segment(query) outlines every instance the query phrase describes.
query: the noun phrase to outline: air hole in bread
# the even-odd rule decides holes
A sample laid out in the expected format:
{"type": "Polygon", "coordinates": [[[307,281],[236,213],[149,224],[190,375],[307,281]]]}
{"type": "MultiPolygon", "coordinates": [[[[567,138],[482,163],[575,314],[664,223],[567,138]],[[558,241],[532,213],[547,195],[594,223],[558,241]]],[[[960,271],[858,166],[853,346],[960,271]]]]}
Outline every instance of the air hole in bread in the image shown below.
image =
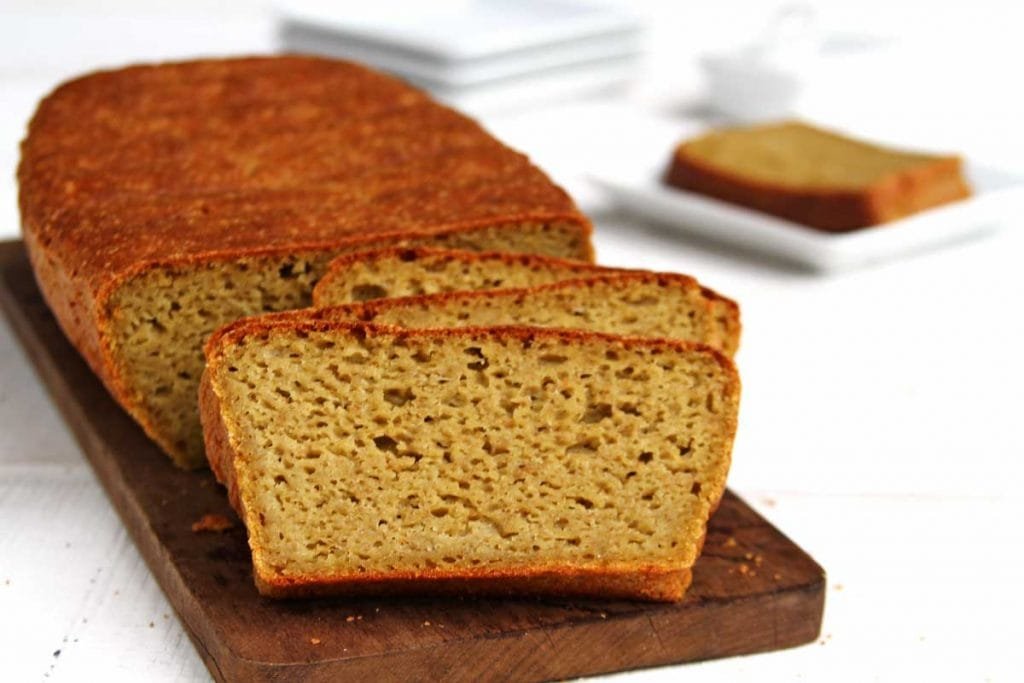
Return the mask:
{"type": "Polygon", "coordinates": [[[384,298],[388,296],[388,290],[379,285],[371,284],[363,284],[352,287],[352,300],[358,302],[384,298]]]}

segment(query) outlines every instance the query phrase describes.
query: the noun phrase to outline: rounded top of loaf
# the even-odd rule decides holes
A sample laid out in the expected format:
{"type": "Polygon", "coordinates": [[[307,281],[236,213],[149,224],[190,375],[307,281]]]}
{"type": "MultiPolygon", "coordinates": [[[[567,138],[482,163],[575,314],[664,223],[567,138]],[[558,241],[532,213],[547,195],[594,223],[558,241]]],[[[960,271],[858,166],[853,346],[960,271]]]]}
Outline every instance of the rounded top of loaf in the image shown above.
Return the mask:
{"type": "Polygon", "coordinates": [[[97,291],[116,279],[156,265],[238,258],[251,255],[330,249],[379,238],[427,235],[486,226],[557,220],[587,226],[570,198],[522,155],[501,144],[476,123],[399,80],[353,63],[306,56],[282,56],[209,60],[137,66],[86,75],[63,84],[41,102],[29,126],[18,171],[23,229],[68,271],[97,291]]]}

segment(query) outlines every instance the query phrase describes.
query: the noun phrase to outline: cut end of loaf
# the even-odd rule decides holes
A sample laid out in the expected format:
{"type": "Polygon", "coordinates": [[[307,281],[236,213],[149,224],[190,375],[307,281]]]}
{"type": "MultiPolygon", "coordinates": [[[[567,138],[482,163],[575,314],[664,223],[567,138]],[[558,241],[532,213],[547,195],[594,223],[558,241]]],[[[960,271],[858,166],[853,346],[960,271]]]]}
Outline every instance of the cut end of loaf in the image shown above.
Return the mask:
{"type": "MultiPolygon", "coordinates": [[[[306,307],[311,304],[311,291],[339,250],[357,248],[364,240],[351,247],[151,267],[119,284],[108,299],[109,322],[102,323],[106,348],[120,391],[119,400],[178,466],[191,470],[206,465],[196,399],[203,363],[203,343],[219,327],[247,316],[306,307]]],[[[508,226],[493,226],[407,238],[413,243],[420,239],[429,244],[458,244],[466,249],[523,251],[538,250],[569,256],[585,253],[588,242],[575,225],[528,223],[508,226]]]]}
{"type": "Polygon", "coordinates": [[[525,328],[410,330],[310,320],[285,326],[238,324],[212,338],[202,405],[209,454],[249,529],[258,585],[268,596],[418,591],[603,595],[672,601],[681,597],[700,547],[708,515],[723,493],[738,405],[738,379],[729,360],[707,347],[682,342],[630,340],[598,334],[525,328]]]}

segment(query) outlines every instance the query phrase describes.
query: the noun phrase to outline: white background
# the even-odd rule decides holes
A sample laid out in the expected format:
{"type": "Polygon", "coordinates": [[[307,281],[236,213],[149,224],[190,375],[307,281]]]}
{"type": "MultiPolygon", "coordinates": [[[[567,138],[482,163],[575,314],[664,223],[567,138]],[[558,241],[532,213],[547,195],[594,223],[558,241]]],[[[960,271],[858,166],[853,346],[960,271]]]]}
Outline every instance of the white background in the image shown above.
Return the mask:
{"type": "MultiPolygon", "coordinates": [[[[669,229],[637,221],[607,208],[581,177],[596,164],[626,163],[640,150],[666,144],[665,127],[704,115],[696,55],[733,46],[762,26],[774,4],[720,0],[714,3],[638,3],[633,6],[653,18],[649,52],[632,87],[616,97],[485,115],[487,125],[548,167],[594,211],[599,259],[604,263],[689,272],[742,303],[745,331],[739,359],[745,393],[730,485],[821,562],[830,574],[825,623],[819,642],[795,650],[622,675],[629,680],[1021,680],[1021,596],[1024,380],[1024,266],[1024,217],[1008,212],[1001,232],[981,241],[848,274],[822,277],[682,240],[669,229]],[[638,124],[649,116],[661,117],[661,127],[638,124]]],[[[0,325],[0,651],[7,680],[207,680],[207,673],[4,323],[0,325]]],[[[893,37],[900,57],[817,83],[800,106],[804,115],[874,137],[965,154],[1024,174],[1024,101],[1020,94],[1022,12],[1014,3],[835,3],[816,3],[830,26],[893,37]]],[[[18,139],[36,101],[63,78],[103,65],[197,55],[265,52],[275,49],[273,17],[261,4],[179,1],[165,7],[116,0],[100,3],[4,2],[0,15],[0,237],[17,235],[15,172],[18,139]]]]}

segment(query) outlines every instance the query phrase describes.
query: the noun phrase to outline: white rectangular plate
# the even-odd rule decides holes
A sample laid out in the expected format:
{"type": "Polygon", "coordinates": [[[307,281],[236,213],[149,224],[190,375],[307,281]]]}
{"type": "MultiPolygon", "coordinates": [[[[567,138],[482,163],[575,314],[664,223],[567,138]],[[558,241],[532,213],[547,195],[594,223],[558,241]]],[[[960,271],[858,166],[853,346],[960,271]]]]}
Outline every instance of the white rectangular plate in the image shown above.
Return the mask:
{"type": "Polygon", "coordinates": [[[662,181],[671,150],[666,150],[660,166],[648,165],[637,171],[604,171],[590,178],[619,205],[634,213],[686,233],[749,251],[755,251],[820,271],[834,271],[858,267],[950,244],[993,231],[1001,226],[1017,207],[1024,207],[1024,179],[998,170],[968,163],[964,169],[975,196],[893,222],[848,233],[830,234],[760,212],[667,186],[662,181]]]}
{"type": "Polygon", "coordinates": [[[426,59],[419,53],[403,50],[398,46],[383,45],[297,21],[287,21],[281,26],[280,37],[283,48],[288,51],[317,54],[363,62],[437,88],[472,88],[503,80],[616,60],[625,62],[636,58],[641,53],[640,36],[634,33],[615,33],[539,47],[529,50],[500,54],[493,57],[453,62],[442,62],[426,59]]]}
{"type": "Polygon", "coordinates": [[[641,25],[632,15],[612,7],[569,0],[475,0],[427,2],[407,0],[379,0],[354,13],[343,4],[321,0],[276,0],[277,15],[283,21],[281,37],[287,48],[308,50],[361,60],[386,69],[450,87],[465,87],[492,80],[590,62],[633,57],[639,52],[641,25]]]}

